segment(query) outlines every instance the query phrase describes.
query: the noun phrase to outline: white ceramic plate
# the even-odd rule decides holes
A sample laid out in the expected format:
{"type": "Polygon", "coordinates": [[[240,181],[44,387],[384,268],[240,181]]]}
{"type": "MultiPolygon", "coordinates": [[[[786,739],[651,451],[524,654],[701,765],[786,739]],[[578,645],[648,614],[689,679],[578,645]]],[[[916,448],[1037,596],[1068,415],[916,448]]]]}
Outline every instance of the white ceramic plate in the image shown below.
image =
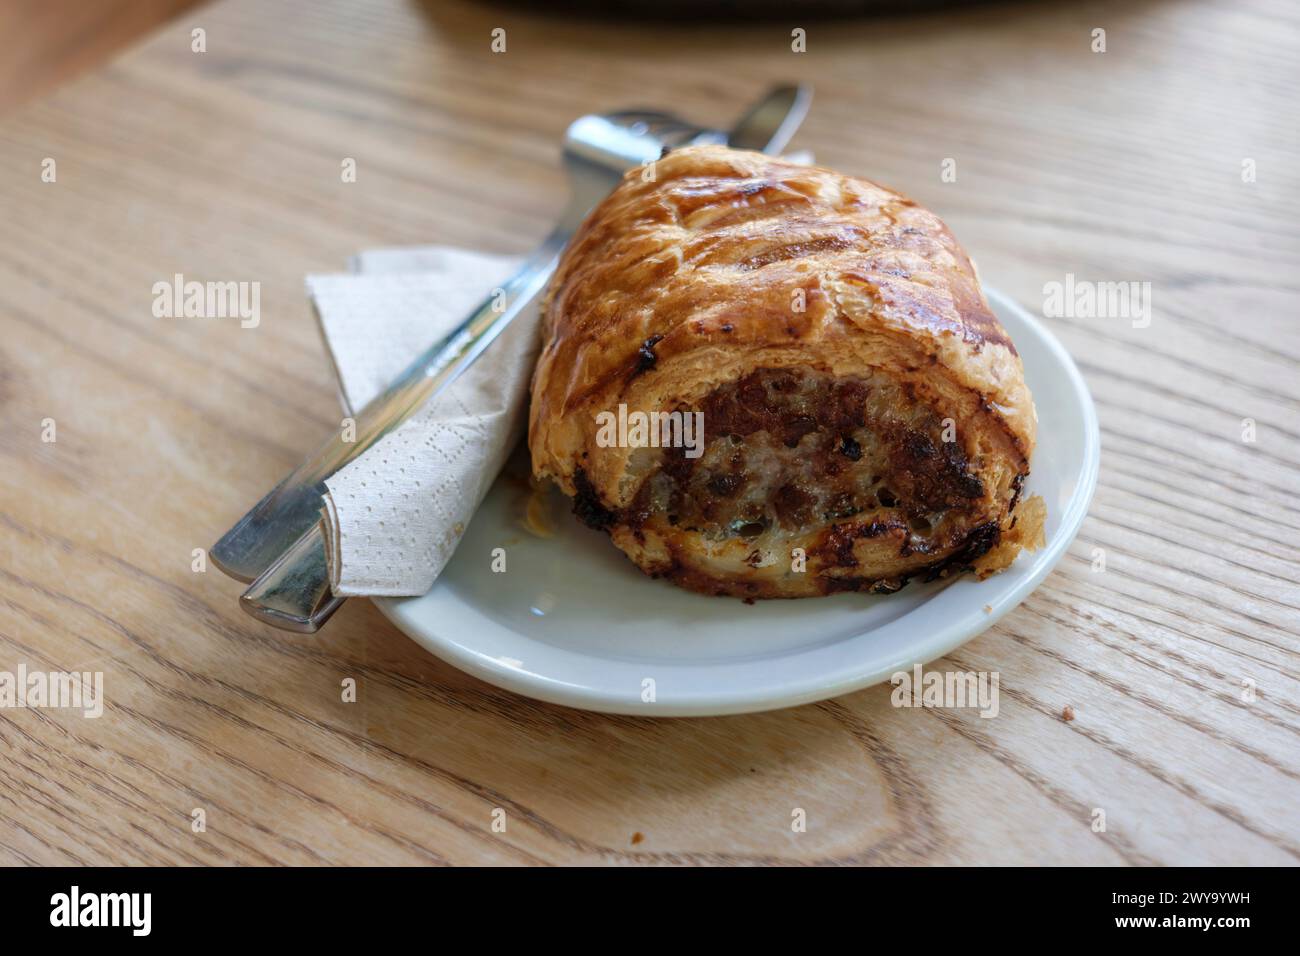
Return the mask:
{"type": "Polygon", "coordinates": [[[436,656],[489,682],[535,698],[580,708],[647,716],[703,716],[781,708],[832,697],[888,679],[894,672],[936,659],[982,632],[1025,599],[1057,563],[1079,530],[1095,489],[1099,459],[1098,427],[1091,397],[1073,361],[1045,327],[1010,300],[988,289],[988,300],[1019,349],[1039,416],[1038,442],[1024,494],[1043,496],[1048,508],[1045,549],[1023,553],[1011,568],[980,583],[968,575],[949,582],[912,583],[893,596],[847,594],[811,599],[744,602],[695,594],[643,575],[601,534],[561,512],[556,537],[540,539],[521,529],[521,492],[516,484],[500,478],[476,515],[452,561],[428,595],[375,602],[396,625],[436,656]],[[506,573],[491,571],[492,550],[506,548],[506,573]],[[654,681],[654,702],[642,701],[646,679],[654,681]]]}

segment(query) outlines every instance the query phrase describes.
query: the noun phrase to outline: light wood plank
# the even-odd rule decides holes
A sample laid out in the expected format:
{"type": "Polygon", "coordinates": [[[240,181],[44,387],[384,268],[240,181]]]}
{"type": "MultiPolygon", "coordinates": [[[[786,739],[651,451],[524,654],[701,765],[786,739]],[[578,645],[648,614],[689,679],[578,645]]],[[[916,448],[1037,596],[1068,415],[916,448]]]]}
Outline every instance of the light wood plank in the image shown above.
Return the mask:
{"type": "Polygon", "coordinates": [[[0,125],[0,668],[104,669],[110,707],[98,721],[54,711],[0,711],[0,863],[458,863],[1286,863],[1300,860],[1300,444],[1300,278],[1300,134],[1293,119],[1300,12],[1280,0],[990,7],[910,20],[628,27],[463,3],[225,1],[190,11],[118,60],[18,110],[0,125]],[[351,601],[321,636],[299,639],[259,626],[238,611],[232,581],[190,571],[191,548],[204,547],[311,446],[336,417],[332,382],[301,288],[305,273],[336,269],[358,248],[437,241],[518,253],[543,233],[560,203],[559,134],[579,113],[647,102],[718,124],[775,78],[813,81],[817,104],[796,142],[827,164],[893,184],[941,213],[977,260],[984,278],[1039,311],[1045,284],[1065,278],[1151,281],[1155,314],[1148,329],[1117,320],[1047,319],[1081,365],[1098,403],[1105,449],[1097,504],[1063,564],[1017,612],[936,666],[1001,673],[1001,715],[893,709],[887,685],[792,711],[724,719],[657,721],[580,713],[525,700],[476,681],[427,656],[364,602],[351,601]],[[262,325],[152,318],[151,284],[174,274],[262,282],[262,325]],[[808,29],[808,53],[789,51],[791,27],[808,29]],[[489,30],[507,28],[508,53],[490,53],[489,30]],[[358,183],[339,182],[342,158],[357,158],[358,183]],[[1107,29],[1108,53],[1089,52],[1092,28],[1107,29]],[[208,53],[190,52],[192,27],[207,30],[208,53]],[[359,681],[358,704],[340,702],[345,677],[359,681]],[[57,420],[58,443],[39,441],[43,418],[57,420]],[[40,182],[43,158],[57,159],[58,182],[40,182]],[[1241,419],[1256,419],[1258,442],[1241,442],[1241,419]],[[791,832],[793,808],[808,811],[808,832],[791,832]],[[1257,161],[1258,182],[1241,182],[1244,158],[1257,161]],[[946,157],[957,159],[957,182],[939,179],[946,157]],[[190,831],[194,808],[206,809],[207,832],[190,831]],[[1106,809],[1107,832],[1091,831],[1093,809],[1106,809]],[[491,831],[493,809],[507,811],[507,832],[491,831]]]}

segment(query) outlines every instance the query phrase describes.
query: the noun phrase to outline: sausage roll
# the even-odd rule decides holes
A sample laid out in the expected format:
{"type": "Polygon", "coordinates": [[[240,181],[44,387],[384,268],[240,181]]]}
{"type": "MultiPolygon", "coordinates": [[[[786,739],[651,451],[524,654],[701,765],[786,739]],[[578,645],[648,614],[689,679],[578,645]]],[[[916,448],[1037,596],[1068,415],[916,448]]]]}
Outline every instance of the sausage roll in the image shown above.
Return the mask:
{"type": "Polygon", "coordinates": [[[1017,351],[984,299],[970,260],[938,217],[906,197],[868,181],[748,152],[710,146],[678,149],[644,170],[634,170],[586,219],[563,256],[543,306],[543,346],[532,384],[529,437],[534,475],[555,480],[572,499],[577,517],[608,535],[644,571],[697,591],[748,598],[803,597],[842,591],[892,592],[914,577],[999,570],[1041,539],[1043,502],[1020,500],[1035,441],[1036,415],[1017,351]]]}

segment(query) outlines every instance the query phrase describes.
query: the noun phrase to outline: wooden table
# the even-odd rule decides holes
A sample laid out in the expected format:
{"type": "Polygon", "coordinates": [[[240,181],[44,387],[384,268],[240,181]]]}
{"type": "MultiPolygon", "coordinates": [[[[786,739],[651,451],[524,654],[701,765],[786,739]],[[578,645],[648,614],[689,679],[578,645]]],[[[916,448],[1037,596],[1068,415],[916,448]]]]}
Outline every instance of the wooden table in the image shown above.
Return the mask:
{"type": "Polygon", "coordinates": [[[0,710],[0,862],[13,863],[1160,863],[1295,863],[1300,857],[1300,375],[1300,146],[1293,99],[1300,77],[1297,9],[1285,2],[1218,0],[1004,6],[912,19],[668,27],[556,20],[496,5],[226,0],[185,14],[135,50],[0,123],[0,669],[104,671],[107,706],[99,720],[60,710],[0,710]],[[557,138],[576,114],[623,105],[668,104],[703,122],[724,123],[772,78],[815,82],[816,106],[796,142],[826,164],[893,184],[941,213],[978,261],[984,278],[1039,312],[1048,282],[1149,280],[1154,311],[1148,328],[1117,317],[1048,319],[1083,369],[1099,408],[1105,453],[1095,506],[1066,559],[1022,607],[935,667],[1000,672],[1001,714],[892,708],[888,684],[790,711],[721,719],[653,720],[602,716],[536,703],[473,680],[424,653],[364,601],[351,601],[319,637],[290,636],[255,623],[236,607],[239,585],[191,560],[337,422],[333,381],[302,290],[305,273],[338,270],[358,248],[439,241],[517,253],[541,236],[562,201],[557,138]],[[152,284],[173,277],[261,282],[262,322],[154,318],[152,284]],[[790,51],[792,28],[807,29],[807,53],[790,51]],[[506,28],[507,52],[490,52],[492,28],[506,28]],[[357,680],[358,703],[340,700],[344,679],[357,680]],[[341,162],[356,159],[357,182],[341,183],[341,162]],[[191,52],[192,29],[206,30],[206,53],[191,52]],[[791,830],[793,808],[807,811],[807,832],[791,830]],[[1096,27],[1106,29],[1106,53],[1091,52],[1096,27]],[[44,158],[56,160],[56,182],[41,181],[44,158]]]}

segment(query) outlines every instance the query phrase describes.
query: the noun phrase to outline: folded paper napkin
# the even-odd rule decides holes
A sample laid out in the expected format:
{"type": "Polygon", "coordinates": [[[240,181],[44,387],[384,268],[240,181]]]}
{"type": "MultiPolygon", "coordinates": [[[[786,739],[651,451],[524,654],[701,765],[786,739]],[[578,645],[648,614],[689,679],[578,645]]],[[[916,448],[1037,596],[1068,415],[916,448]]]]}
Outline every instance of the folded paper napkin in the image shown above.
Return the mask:
{"type": "MultiPolygon", "coordinates": [[[[333,593],[345,596],[400,596],[425,594],[450,558],[466,527],[524,428],[528,386],[538,344],[536,304],[516,318],[484,354],[440,396],[328,480],[323,512],[333,593]]],[[[307,282],[325,342],[334,363],[345,416],[351,416],[378,394],[420,353],[449,332],[476,306],[518,268],[519,259],[445,247],[366,251],[353,259],[351,274],[309,276],[307,282]]]]}

